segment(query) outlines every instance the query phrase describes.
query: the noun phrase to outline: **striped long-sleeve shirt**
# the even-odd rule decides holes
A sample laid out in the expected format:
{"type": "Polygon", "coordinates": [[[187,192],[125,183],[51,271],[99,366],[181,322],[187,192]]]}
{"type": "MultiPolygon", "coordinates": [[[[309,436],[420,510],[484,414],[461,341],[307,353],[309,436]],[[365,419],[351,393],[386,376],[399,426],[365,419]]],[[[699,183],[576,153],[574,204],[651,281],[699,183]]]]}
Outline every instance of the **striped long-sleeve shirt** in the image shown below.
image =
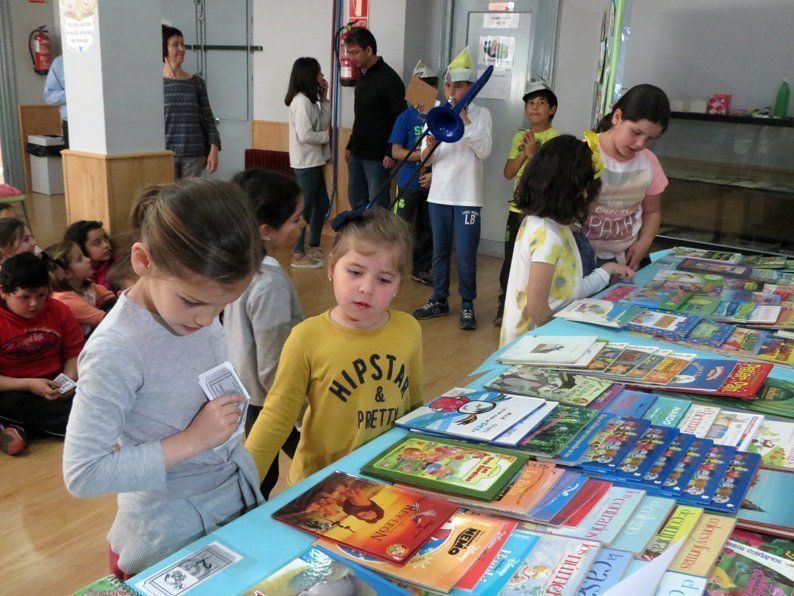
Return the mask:
{"type": "Polygon", "coordinates": [[[165,139],[166,149],[173,151],[178,157],[199,156],[206,155],[211,143],[221,148],[221,142],[207,94],[205,81],[194,74],[190,79],[181,79],[163,78],[164,94],[165,139]]]}

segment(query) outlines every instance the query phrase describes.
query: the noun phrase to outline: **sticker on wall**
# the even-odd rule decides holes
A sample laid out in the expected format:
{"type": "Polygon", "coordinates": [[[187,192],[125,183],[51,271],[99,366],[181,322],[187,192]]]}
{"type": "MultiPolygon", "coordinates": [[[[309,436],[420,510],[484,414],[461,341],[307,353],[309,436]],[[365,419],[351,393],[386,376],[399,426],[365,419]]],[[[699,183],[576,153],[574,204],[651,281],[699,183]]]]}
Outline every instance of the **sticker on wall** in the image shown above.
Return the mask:
{"type": "Polygon", "coordinates": [[[479,41],[478,60],[478,64],[482,66],[494,65],[494,69],[508,69],[512,68],[515,49],[515,37],[509,36],[480,36],[479,41]]]}
{"type": "Polygon", "coordinates": [[[515,29],[519,28],[520,17],[520,13],[499,14],[489,13],[483,13],[483,28],[488,29],[515,29]]]}
{"type": "Polygon", "coordinates": [[[95,34],[95,18],[96,0],[60,0],[60,5],[62,28],[61,33],[63,46],[67,49],[76,53],[82,54],[93,45],[95,34]]]}

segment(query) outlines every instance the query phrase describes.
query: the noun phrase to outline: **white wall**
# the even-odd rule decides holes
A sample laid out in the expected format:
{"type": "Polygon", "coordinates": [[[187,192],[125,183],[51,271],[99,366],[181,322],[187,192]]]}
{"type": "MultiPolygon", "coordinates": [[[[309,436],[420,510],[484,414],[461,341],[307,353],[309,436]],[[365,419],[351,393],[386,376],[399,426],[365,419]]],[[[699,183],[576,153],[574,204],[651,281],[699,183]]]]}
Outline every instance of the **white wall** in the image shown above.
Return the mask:
{"type": "Polygon", "coordinates": [[[42,25],[47,25],[51,42],[51,49],[53,57],[59,55],[60,51],[58,9],[58,0],[48,0],[42,4],[32,4],[24,0],[9,0],[12,25],[12,38],[18,100],[19,104],[43,104],[43,89],[46,76],[37,74],[33,71],[33,67],[28,48],[28,37],[30,32],[42,25]]]}
{"type": "MultiPolygon", "coordinates": [[[[331,0],[290,0],[288,11],[283,4],[267,0],[254,0],[253,19],[253,44],[263,46],[263,51],[254,53],[253,64],[253,84],[254,92],[253,119],[281,122],[287,121],[287,109],[283,102],[287,89],[291,68],[295,59],[302,56],[314,56],[320,63],[326,76],[330,80],[331,66],[331,42],[333,15],[333,5],[331,0]]],[[[398,73],[403,73],[406,20],[406,0],[389,0],[370,3],[370,16],[369,27],[378,42],[378,53],[398,73]]],[[[340,89],[340,126],[351,127],[353,122],[353,87],[340,89]]]]}
{"type": "Polygon", "coordinates": [[[405,18],[404,67],[402,74],[404,81],[409,81],[416,63],[421,59],[438,73],[441,80],[446,65],[440,63],[443,37],[443,24],[445,0],[407,0],[405,18]]]}
{"type": "Polygon", "coordinates": [[[733,95],[732,108],[744,109],[774,105],[777,90],[784,76],[794,85],[794,2],[788,0],[634,0],[631,17],[631,36],[624,80],[625,87],[647,82],[656,84],[664,89],[671,99],[706,99],[713,93],[729,93],[733,95]]]}

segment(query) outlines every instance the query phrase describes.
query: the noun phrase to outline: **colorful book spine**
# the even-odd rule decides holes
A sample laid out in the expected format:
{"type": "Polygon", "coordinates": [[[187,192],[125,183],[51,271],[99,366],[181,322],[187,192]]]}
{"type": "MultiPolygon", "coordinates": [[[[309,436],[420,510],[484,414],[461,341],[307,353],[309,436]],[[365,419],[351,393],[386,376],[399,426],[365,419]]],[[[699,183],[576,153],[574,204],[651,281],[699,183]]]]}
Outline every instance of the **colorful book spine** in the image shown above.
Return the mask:
{"type": "Polygon", "coordinates": [[[645,550],[651,540],[658,531],[661,525],[675,505],[675,500],[668,498],[650,495],[646,495],[615,540],[611,542],[611,547],[638,555],[645,550]]]}
{"type": "Polygon", "coordinates": [[[648,561],[652,560],[665,551],[667,547],[671,544],[687,538],[695,527],[703,512],[703,508],[683,505],[678,505],[673,511],[662,528],[643,552],[641,556],[642,560],[648,561]]]}

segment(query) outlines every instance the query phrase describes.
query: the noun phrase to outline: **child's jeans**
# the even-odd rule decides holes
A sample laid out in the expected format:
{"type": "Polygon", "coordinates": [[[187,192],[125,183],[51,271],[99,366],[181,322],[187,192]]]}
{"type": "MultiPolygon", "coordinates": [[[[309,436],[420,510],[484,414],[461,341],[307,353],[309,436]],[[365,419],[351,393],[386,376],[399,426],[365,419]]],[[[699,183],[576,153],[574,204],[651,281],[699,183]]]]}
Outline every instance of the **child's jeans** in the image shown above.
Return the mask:
{"type": "Polygon", "coordinates": [[[16,424],[24,428],[30,437],[49,435],[64,437],[72,402],[72,397],[49,400],[29,392],[23,391],[0,392],[0,421],[16,424]]]}
{"type": "MultiPolygon", "coordinates": [[[[329,206],[329,200],[322,166],[306,168],[295,168],[297,182],[304,196],[304,202],[303,219],[307,222],[309,231],[309,246],[318,247],[321,242],[321,236],[326,214],[329,206]]],[[[293,251],[301,253],[305,252],[305,244],[306,228],[301,233],[293,251]]]]}
{"type": "Polygon", "coordinates": [[[367,160],[351,156],[348,165],[348,200],[352,210],[368,204],[377,195],[378,199],[376,204],[388,209],[390,204],[389,189],[383,188],[390,171],[383,167],[381,160],[367,160]]]}
{"type": "Polygon", "coordinates": [[[480,207],[465,207],[428,203],[433,239],[433,264],[434,290],[432,299],[439,302],[446,302],[449,296],[451,251],[454,237],[459,290],[462,303],[472,303],[476,297],[476,258],[481,228],[480,207]]]}

